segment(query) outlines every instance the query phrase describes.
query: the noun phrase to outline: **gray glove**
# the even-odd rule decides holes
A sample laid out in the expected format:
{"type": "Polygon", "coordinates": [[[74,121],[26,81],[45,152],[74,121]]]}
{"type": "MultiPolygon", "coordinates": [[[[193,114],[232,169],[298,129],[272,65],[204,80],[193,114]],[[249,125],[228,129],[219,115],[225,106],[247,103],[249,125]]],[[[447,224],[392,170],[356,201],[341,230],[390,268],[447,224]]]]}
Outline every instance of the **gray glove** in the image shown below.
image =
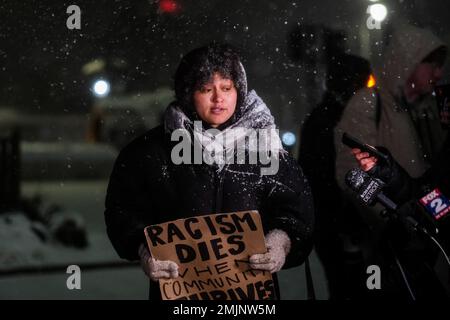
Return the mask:
{"type": "Polygon", "coordinates": [[[266,235],[265,240],[267,251],[265,254],[255,254],[250,257],[250,267],[253,269],[268,271],[274,273],[280,271],[284,264],[286,259],[286,257],[290,250],[291,242],[289,237],[285,231],[278,229],[273,229],[266,235]]]}
{"type": "Polygon", "coordinates": [[[157,260],[151,257],[150,253],[145,245],[141,244],[139,248],[139,253],[141,265],[143,270],[148,277],[153,281],[157,281],[162,278],[173,279],[178,278],[178,266],[175,262],[167,260],[168,261],[163,261],[157,260]]]}

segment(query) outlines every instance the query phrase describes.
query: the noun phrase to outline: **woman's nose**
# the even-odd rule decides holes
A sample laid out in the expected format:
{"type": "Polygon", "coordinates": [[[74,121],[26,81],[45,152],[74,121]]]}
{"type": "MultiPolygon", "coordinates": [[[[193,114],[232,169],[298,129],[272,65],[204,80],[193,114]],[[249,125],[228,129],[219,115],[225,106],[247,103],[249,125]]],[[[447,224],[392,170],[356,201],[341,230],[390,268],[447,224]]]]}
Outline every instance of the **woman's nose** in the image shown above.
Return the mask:
{"type": "Polygon", "coordinates": [[[221,90],[214,90],[213,95],[213,101],[218,102],[224,101],[223,100],[223,94],[219,91],[221,90]]]}

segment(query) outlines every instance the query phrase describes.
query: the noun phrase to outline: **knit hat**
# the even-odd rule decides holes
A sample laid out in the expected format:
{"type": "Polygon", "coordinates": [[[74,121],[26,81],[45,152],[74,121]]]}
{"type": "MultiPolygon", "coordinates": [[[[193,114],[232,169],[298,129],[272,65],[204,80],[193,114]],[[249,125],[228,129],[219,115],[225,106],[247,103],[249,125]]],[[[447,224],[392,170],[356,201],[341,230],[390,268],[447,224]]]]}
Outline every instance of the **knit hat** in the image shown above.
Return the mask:
{"type": "Polygon", "coordinates": [[[193,102],[193,96],[194,92],[205,84],[212,80],[214,74],[218,73],[223,77],[233,81],[237,91],[237,104],[236,109],[232,117],[224,124],[220,127],[226,127],[240,118],[242,109],[247,92],[247,83],[246,74],[237,51],[229,45],[225,44],[212,44],[195,49],[186,54],[182,59],[175,74],[175,95],[178,103],[187,116],[192,120],[199,120],[193,102]]]}

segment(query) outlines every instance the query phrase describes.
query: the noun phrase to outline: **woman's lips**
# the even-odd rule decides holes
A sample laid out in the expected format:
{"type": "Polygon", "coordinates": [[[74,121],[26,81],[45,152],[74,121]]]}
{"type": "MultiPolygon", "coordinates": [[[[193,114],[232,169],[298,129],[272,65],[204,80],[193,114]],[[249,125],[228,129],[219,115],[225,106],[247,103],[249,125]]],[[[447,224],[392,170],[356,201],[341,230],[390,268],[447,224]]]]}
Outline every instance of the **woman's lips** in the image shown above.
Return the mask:
{"type": "Polygon", "coordinates": [[[215,115],[218,115],[224,112],[225,110],[226,112],[226,108],[216,107],[212,107],[210,110],[211,113],[215,115]]]}

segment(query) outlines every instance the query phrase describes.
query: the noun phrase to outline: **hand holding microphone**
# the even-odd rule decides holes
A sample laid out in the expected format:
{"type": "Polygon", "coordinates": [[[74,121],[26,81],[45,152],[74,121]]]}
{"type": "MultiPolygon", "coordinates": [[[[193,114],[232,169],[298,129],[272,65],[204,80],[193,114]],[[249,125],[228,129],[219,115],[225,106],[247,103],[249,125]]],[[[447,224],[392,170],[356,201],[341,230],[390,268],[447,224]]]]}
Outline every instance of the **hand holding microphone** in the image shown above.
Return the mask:
{"type": "Polygon", "coordinates": [[[352,152],[358,162],[361,169],[366,172],[370,171],[373,167],[375,167],[378,161],[378,158],[374,156],[370,156],[369,152],[364,152],[362,151],[358,148],[354,148],[351,150],[352,152]]]}
{"type": "Polygon", "coordinates": [[[358,163],[360,168],[374,178],[382,180],[384,184],[383,187],[384,192],[400,204],[408,200],[412,191],[411,188],[412,179],[408,174],[395,160],[387,148],[379,146],[375,147],[361,142],[347,133],[343,133],[342,142],[346,145],[352,148],[352,153],[358,163]]]}
{"type": "MultiPolygon", "coordinates": [[[[417,192],[414,188],[413,180],[408,174],[395,160],[387,149],[383,147],[373,147],[359,142],[351,141],[352,137],[347,135],[345,140],[343,136],[343,142],[347,145],[352,147],[352,153],[359,164],[361,169],[353,169],[348,172],[346,176],[346,183],[356,194],[359,199],[367,205],[372,205],[376,202],[380,202],[385,207],[398,214],[397,206],[400,206],[414,199],[417,192]],[[382,153],[383,157],[381,161],[377,153],[382,153]],[[345,142],[350,139],[350,143],[345,142]],[[372,152],[374,148],[377,152],[372,152]]],[[[429,216],[424,220],[425,216],[418,216],[417,219],[422,223],[418,223],[411,213],[401,218],[411,224],[416,228],[426,230],[420,225],[425,224],[429,225],[429,216]]],[[[424,207],[424,201],[446,202],[444,197],[439,197],[437,188],[434,192],[426,195],[421,201],[424,207]],[[430,198],[432,194],[435,197],[430,198]]],[[[445,208],[444,204],[439,212],[426,208],[429,213],[435,218],[446,214],[445,208]]],[[[436,233],[436,228],[432,227],[427,227],[434,233],[436,233]]]]}

